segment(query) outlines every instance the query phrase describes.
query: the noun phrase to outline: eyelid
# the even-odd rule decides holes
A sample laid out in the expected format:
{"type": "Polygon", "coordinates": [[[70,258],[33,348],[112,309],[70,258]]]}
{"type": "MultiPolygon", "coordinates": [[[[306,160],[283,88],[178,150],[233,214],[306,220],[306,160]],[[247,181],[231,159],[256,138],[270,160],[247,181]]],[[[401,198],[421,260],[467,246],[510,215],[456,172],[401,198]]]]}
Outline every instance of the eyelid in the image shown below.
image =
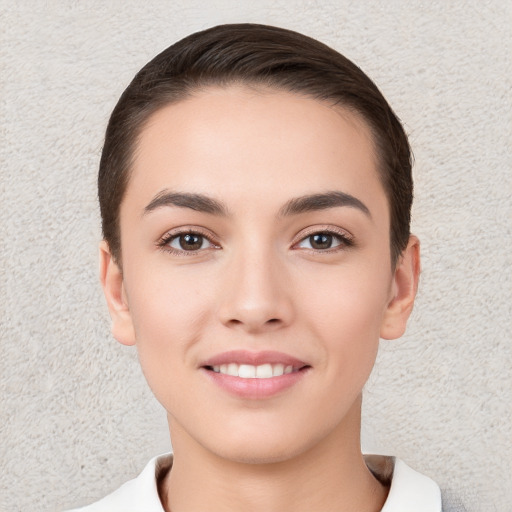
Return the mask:
{"type": "MultiPolygon", "coordinates": [[[[347,247],[355,245],[354,236],[346,230],[337,226],[327,225],[314,225],[316,226],[311,226],[299,232],[294,238],[291,247],[294,248],[301,242],[312,235],[319,234],[326,234],[333,235],[341,239],[342,243],[339,245],[329,249],[320,250],[310,249],[311,251],[327,253],[328,252],[333,252],[337,250],[341,250],[347,247]]],[[[308,250],[307,248],[302,250],[308,250]]]]}
{"type": "Polygon", "coordinates": [[[165,252],[180,256],[191,256],[208,251],[221,248],[217,240],[217,237],[210,231],[199,226],[191,225],[187,225],[170,229],[159,238],[156,243],[157,248],[165,252]],[[207,248],[187,251],[174,248],[169,245],[172,240],[182,235],[186,235],[187,234],[194,234],[199,235],[207,239],[211,246],[207,248]]]}

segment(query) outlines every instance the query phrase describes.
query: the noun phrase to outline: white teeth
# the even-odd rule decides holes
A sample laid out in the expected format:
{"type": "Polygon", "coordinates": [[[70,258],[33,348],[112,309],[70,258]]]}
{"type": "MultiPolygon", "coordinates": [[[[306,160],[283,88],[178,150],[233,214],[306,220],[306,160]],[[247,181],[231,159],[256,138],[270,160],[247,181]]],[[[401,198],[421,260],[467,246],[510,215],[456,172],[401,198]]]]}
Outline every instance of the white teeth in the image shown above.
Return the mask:
{"type": "Polygon", "coordinates": [[[256,367],[256,377],[259,378],[269,378],[273,376],[273,372],[272,367],[270,364],[265,364],[256,367]]]}
{"type": "Polygon", "coordinates": [[[277,365],[273,365],[272,372],[273,372],[273,376],[280,376],[284,374],[284,365],[282,364],[275,364],[277,365]]]}
{"type": "Polygon", "coordinates": [[[238,376],[238,365],[235,363],[231,363],[227,365],[227,374],[233,376],[238,376]]]}
{"type": "Polygon", "coordinates": [[[264,364],[256,366],[247,364],[228,363],[230,364],[215,365],[212,368],[214,372],[232,376],[244,378],[256,378],[263,379],[281,376],[285,374],[292,373],[293,369],[292,365],[286,366],[283,364],[264,364]]]}
{"type": "Polygon", "coordinates": [[[256,376],[256,368],[255,366],[243,364],[239,366],[238,372],[238,376],[242,378],[255,378],[256,376]]]}

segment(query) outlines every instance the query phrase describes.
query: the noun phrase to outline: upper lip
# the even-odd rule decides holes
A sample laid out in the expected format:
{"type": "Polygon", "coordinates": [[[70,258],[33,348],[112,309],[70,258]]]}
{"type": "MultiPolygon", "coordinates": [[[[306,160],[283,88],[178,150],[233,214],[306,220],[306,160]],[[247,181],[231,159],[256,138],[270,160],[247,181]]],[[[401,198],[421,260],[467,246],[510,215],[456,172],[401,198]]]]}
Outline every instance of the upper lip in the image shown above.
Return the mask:
{"type": "Polygon", "coordinates": [[[233,363],[257,366],[265,364],[282,364],[286,366],[292,366],[295,370],[309,365],[301,360],[288,354],[283,353],[276,351],[265,351],[253,352],[245,350],[233,350],[218,354],[204,361],[200,366],[207,367],[219,366],[225,364],[233,363]]]}

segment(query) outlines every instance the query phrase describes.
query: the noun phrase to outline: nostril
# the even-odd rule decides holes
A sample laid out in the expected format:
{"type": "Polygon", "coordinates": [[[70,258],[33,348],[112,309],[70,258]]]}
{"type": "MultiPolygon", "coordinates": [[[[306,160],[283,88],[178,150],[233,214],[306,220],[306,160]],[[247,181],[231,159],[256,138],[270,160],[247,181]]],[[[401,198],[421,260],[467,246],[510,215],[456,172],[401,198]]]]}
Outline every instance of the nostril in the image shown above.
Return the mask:
{"type": "Polygon", "coordinates": [[[282,319],[278,318],[271,318],[267,320],[250,318],[244,319],[232,318],[227,321],[225,325],[231,328],[239,329],[242,328],[247,331],[254,332],[261,330],[265,331],[279,329],[283,324],[282,319]]]}

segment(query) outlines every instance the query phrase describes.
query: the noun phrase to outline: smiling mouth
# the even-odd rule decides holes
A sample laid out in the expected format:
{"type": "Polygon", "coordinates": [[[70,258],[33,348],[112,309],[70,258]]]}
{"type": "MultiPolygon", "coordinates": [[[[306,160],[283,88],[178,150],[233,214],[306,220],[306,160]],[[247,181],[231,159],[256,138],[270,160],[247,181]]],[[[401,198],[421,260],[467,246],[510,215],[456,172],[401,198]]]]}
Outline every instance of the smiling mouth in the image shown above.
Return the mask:
{"type": "Polygon", "coordinates": [[[276,364],[262,364],[257,366],[248,364],[229,363],[227,364],[209,366],[205,366],[206,369],[220,374],[247,379],[269,379],[274,377],[278,377],[303,370],[310,367],[307,365],[300,367],[295,367],[291,365],[285,365],[280,363],[276,364]]]}

